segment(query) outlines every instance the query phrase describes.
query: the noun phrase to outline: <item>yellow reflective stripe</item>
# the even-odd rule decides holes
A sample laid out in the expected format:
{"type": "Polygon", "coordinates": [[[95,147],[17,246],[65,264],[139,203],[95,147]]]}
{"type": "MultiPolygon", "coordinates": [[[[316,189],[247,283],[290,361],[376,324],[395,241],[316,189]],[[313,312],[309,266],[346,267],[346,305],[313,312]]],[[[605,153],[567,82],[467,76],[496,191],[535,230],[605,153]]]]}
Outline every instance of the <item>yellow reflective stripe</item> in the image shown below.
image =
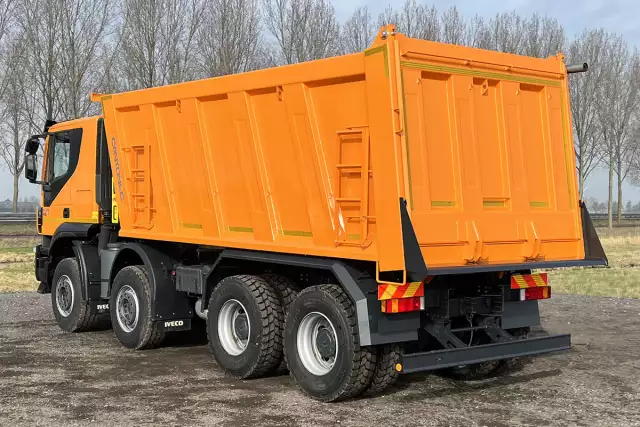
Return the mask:
{"type": "Polygon", "coordinates": [[[397,313],[399,309],[398,308],[398,299],[393,299],[392,302],[392,308],[391,312],[393,313],[397,313]]]}
{"type": "Polygon", "coordinates": [[[381,300],[387,300],[392,298],[399,285],[395,285],[389,284],[386,288],[384,293],[381,298],[381,300]]]}
{"type": "Polygon", "coordinates": [[[526,282],[522,276],[520,275],[514,275],[513,277],[516,282],[517,285],[521,288],[528,288],[528,286],[526,282]]]}
{"type": "Polygon", "coordinates": [[[418,289],[421,284],[421,282],[411,282],[406,290],[403,297],[407,298],[408,297],[413,297],[416,293],[418,289]]]}
{"type": "Polygon", "coordinates": [[[547,286],[547,285],[539,274],[533,274],[532,277],[537,286],[542,287],[547,286]]]}

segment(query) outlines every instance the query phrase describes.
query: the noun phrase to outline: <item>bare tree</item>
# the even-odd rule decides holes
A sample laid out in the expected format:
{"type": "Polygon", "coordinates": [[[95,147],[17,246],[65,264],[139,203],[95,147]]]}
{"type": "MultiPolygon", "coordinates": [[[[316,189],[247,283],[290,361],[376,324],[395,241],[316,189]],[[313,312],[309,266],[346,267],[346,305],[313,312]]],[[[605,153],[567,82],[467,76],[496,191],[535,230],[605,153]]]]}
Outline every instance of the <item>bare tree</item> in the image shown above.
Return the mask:
{"type": "Polygon", "coordinates": [[[475,48],[486,49],[492,49],[492,36],[490,28],[484,18],[476,14],[471,20],[469,20],[466,26],[466,31],[464,44],[475,48]]]}
{"type": "Polygon", "coordinates": [[[266,28],[276,39],[279,49],[280,62],[287,64],[329,57],[338,53],[339,49],[339,27],[333,6],[328,0],[263,0],[263,5],[266,28]]]}
{"type": "Polygon", "coordinates": [[[37,2],[26,0],[21,0],[19,4],[18,23],[25,40],[24,49],[24,57],[26,61],[24,70],[30,83],[37,88],[35,100],[38,102],[37,115],[34,115],[34,121],[32,127],[41,129],[45,119],[57,117],[59,112],[58,80],[57,82],[59,62],[58,56],[60,52],[59,45],[62,18],[61,13],[60,1],[54,0],[44,0],[37,2]]]}
{"type": "Polygon", "coordinates": [[[62,118],[76,118],[86,116],[93,104],[90,102],[89,95],[91,89],[101,86],[103,71],[99,66],[98,54],[103,53],[103,45],[107,36],[112,17],[111,13],[112,1],[108,0],[60,0],[60,32],[58,37],[60,45],[57,57],[59,64],[55,69],[57,78],[62,118]]]}
{"type": "Polygon", "coordinates": [[[572,75],[569,79],[569,88],[571,100],[571,107],[578,174],[580,197],[584,198],[585,181],[590,174],[599,164],[602,139],[601,124],[599,113],[600,104],[598,98],[605,68],[603,63],[607,41],[607,34],[601,29],[584,32],[570,44],[566,60],[567,64],[588,62],[590,66],[589,72],[572,75]]]}
{"type": "Polygon", "coordinates": [[[376,34],[377,28],[374,24],[367,6],[362,7],[357,7],[350,18],[343,24],[341,42],[342,40],[342,49],[344,53],[348,53],[361,52],[367,49],[371,44],[376,34]]]}
{"type": "Polygon", "coordinates": [[[521,53],[528,56],[544,58],[554,55],[561,51],[564,47],[566,40],[564,29],[562,25],[556,20],[546,16],[542,17],[538,14],[534,14],[524,22],[525,33],[521,53]]]}
{"type": "Polygon", "coordinates": [[[605,154],[604,160],[609,168],[609,200],[608,204],[609,220],[609,227],[612,227],[613,205],[613,186],[614,172],[617,176],[618,194],[617,211],[618,215],[617,220],[621,220],[623,197],[622,185],[630,170],[633,157],[637,148],[630,136],[633,126],[633,120],[640,101],[638,94],[640,66],[640,58],[637,51],[631,54],[626,41],[617,35],[609,40],[603,62],[605,68],[603,82],[601,86],[599,113],[604,141],[603,150],[605,154]]]}
{"type": "Polygon", "coordinates": [[[23,58],[24,44],[24,39],[18,35],[11,45],[9,54],[6,59],[8,64],[6,80],[7,84],[6,89],[2,97],[2,107],[0,111],[0,117],[2,121],[0,128],[0,158],[13,178],[13,212],[17,212],[17,206],[19,194],[19,183],[24,167],[24,147],[31,125],[33,110],[34,105],[29,104],[30,97],[26,96],[29,89],[23,70],[24,66],[23,58]]]}
{"type": "Polygon", "coordinates": [[[467,32],[467,25],[465,20],[455,5],[444,12],[442,16],[442,25],[441,42],[460,45],[465,43],[465,36],[467,32]]]}
{"type": "Polygon", "coordinates": [[[391,5],[386,8],[384,12],[379,15],[378,22],[378,26],[382,26],[388,24],[394,24],[398,31],[409,37],[435,41],[440,41],[440,23],[438,13],[435,6],[429,7],[425,5],[419,4],[414,0],[406,0],[400,10],[395,10],[391,5]]]}
{"type": "Polygon", "coordinates": [[[258,0],[211,0],[204,6],[202,23],[199,27],[197,35],[197,43],[198,53],[203,71],[205,76],[217,76],[242,72],[254,69],[259,66],[257,59],[261,43],[261,26],[258,0]]]}
{"type": "Polygon", "coordinates": [[[498,51],[510,53],[521,54],[524,49],[524,19],[514,11],[510,13],[502,13],[497,15],[489,21],[488,25],[491,36],[491,49],[498,51]]]}
{"type": "Polygon", "coordinates": [[[122,27],[122,38],[120,46],[126,88],[144,88],[189,80],[193,75],[193,60],[196,34],[202,18],[202,0],[126,0],[121,11],[122,27]]]}

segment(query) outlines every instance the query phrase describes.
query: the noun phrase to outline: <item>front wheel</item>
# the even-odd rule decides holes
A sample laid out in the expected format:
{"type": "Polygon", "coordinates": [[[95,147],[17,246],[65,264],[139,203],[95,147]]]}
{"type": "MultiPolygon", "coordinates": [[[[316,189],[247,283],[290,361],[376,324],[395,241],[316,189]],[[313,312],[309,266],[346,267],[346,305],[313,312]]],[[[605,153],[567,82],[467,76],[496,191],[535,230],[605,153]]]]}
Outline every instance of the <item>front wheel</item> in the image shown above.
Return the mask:
{"type": "Polygon", "coordinates": [[[308,288],[301,292],[291,305],[286,321],[284,347],[291,375],[297,385],[305,394],[319,401],[330,402],[354,397],[362,393],[370,385],[375,369],[375,354],[370,347],[358,347],[356,314],[353,304],[344,291],[337,285],[322,285],[308,288]]]}
{"type": "Polygon", "coordinates": [[[78,332],[91,330],[100,326],[103,322],[104,316],[92,310],[88,301],[82,297],[82,286],[78,261],[74,258],[66,258],[59,262],[54,273],[51,292],[51,299],[53,312],[57,323],[61,329],[67,332],[78,332]]]}
{"type": "Polygon", "coordinates": [[[152,301],[152,291],[150,282],[145,268],[141,266],[128,266],[119,271],[115,278],[111,292],[110,311],[114,333],[123,346],[136,350],[157,347],[164,339],[165,333],[161,325],[152,321],[151,313],[152,301]]]}

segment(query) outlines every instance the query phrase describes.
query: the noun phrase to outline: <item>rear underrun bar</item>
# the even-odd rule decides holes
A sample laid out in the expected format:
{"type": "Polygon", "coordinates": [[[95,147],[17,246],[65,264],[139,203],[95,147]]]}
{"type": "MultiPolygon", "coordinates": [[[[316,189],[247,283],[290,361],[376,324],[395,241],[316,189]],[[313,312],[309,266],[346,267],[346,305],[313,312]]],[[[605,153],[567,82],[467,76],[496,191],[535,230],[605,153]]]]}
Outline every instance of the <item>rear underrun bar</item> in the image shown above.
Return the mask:
{"type": "Polygon", "coordinates": [[[434,370],[458,366],[512,358],[537,355],[569,350],[571,346],[571,334],[563,334],[544,337],[532,338],[460,348],[408,354],[403,355],[399,368],[401,373],[410,373],[434,370]]]}

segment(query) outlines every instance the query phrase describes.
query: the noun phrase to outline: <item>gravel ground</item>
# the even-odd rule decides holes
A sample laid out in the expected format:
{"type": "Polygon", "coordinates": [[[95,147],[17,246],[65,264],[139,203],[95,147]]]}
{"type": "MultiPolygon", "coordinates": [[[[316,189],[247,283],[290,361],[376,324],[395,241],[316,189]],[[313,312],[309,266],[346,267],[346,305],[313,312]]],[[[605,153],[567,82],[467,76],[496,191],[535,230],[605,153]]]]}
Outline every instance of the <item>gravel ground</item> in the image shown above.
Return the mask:
{"type": "Polygon", "coordinates": [[[571,352],[528,361],[521,370],[510,375],[477,382],[457,382],[434,375],[421,374],[402,377],[398,387],[379,397],[359,399],[335,404],[321,404],[304,397],[286,376],[246,381],[227,379],[216,367],[207,347],[197,338],[176,340],[161,349],[133,352],[121,347],[111,331],[76,334],[63,334],[54,323],[49,297],[30,293],[0,294],[0,426],[65,425],[137,426],[149,423],[158,425],[291,426],[412,426],[417,425],[452,426],[570,426],[640,426],[640,301],[594,297],[557,295],[542,304],[543,325],[551,333],[572,333],[574,346],[571,352]]]}

